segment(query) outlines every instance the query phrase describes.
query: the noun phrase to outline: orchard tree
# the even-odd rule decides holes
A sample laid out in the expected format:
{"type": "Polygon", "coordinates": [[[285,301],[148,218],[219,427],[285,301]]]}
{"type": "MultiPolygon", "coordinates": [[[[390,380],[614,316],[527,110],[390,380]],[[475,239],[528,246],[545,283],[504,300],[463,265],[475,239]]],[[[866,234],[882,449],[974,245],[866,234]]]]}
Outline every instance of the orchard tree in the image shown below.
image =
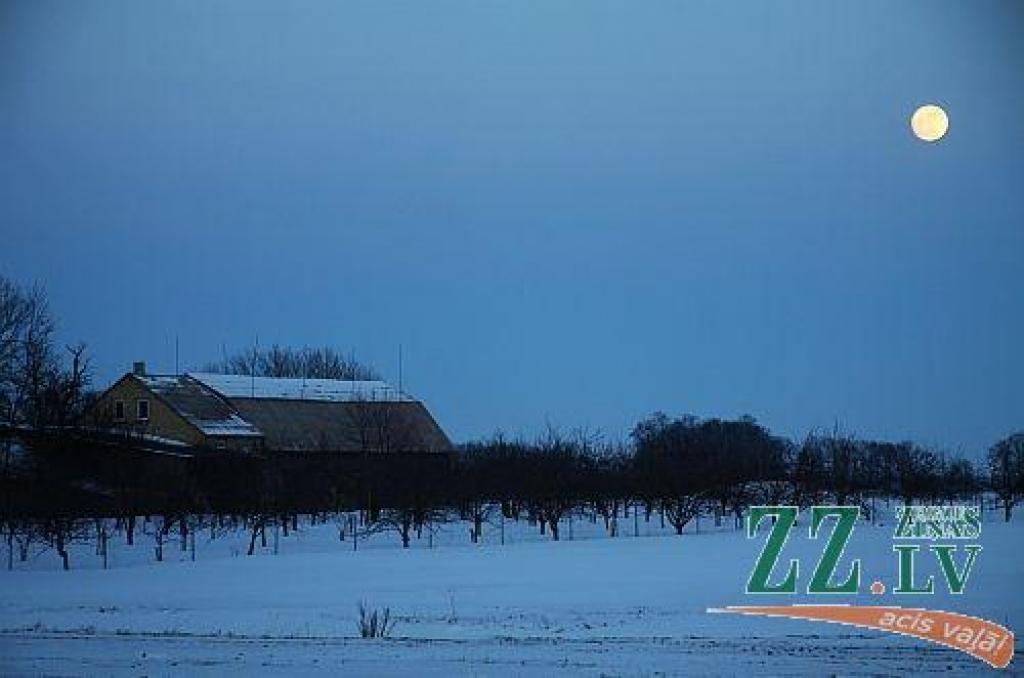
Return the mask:
{"type": "Polygon", "coordinates": [[[990,448],[988,456],[990,480],[993,491],[997,494],[1003,504],[1005,522],[1010,520],[1012,509],[1021,499],[1024,494],[1024,432],[1019,432],[997,442],[990,448]]]}

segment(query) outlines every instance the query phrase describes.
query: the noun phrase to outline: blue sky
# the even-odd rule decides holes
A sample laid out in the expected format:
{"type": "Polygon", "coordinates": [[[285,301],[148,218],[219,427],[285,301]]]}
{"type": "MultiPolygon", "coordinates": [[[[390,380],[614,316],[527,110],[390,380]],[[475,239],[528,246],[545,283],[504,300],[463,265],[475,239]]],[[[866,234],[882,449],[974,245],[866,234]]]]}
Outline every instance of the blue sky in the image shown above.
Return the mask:
{"type": "Polygon", "coordinates": [[[1019,2],[520,2],[122,3],[5,2],[0,12],[0,273],[47,286],[65,338],[89,341],[102,385],[140,358],[158,370],[172,370],[176,334],[184,367],[194,367],[253,341],[343,346],[394,380],[399,343],[404,347],[405,380],[456,440],[504,431],[531,435],[546,424],[596,427],[617,438],[651,410],[724,417],[748,413],[790,436],[837,422],[858,435],[914,439],[973,455],[1024,423],[1024,275],[1024,39],[1024,10],[1019,2]],[[906,122],[915,107],[931,101],[948,109],[951,132],[937,145],[914,141],[906,122]]]}

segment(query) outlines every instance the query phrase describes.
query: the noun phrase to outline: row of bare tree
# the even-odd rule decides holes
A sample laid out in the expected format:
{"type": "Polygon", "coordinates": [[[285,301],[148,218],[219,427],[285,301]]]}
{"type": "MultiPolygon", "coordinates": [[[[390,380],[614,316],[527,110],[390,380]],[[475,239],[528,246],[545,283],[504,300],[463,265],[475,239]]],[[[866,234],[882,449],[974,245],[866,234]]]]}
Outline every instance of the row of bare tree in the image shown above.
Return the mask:
{"type": "Polygon", "coordinates": [[[737,420],[701,419],[690,416],[672,418],[657,413],[635,425],[629,445],[600,445],[594,438],[580,435],[564,437],[552,432],[532,443],[496,439],[466,446],[456,467],[464,514],[474,520],[489,502],[500,501],[547,523],[557,540],[559,518],[579,506],[590,506],[601,515],[610,516],[617,507],[640,501],[646,512],[658,510],[679,534],[694,517],[706,511],[719,516],[732,514],[739,525],[744,511],[751,505],[791,504],[803,507],[824,503],[861,506],[868,517],[874,516],[877,500],[898,499],[904,503],[974,501],[984,492],[994,492],[1003,505],[1006,519],[1024,494],[1024,435],[1014,435],[993,445],[987,469],[977,468],[968,461],[909,442],[896,443],[862,440],[837,430],[813,433],[798,443],[773,434],[748,416],[737,420]]]}
{"type": "MultiPolygon", "coordinates": [[[[298,516],[337,523],[339,537],[357,548],[360,540],[376,532],[393,532],[407,548],[416,537],[431,539],[438,528],[455,520],[467,521],[470,541],[481,541],[485,527],[525,520],[558,541],[579,517],[603,522],[610,537],[630,530],[622,521],[629,516],[634,526],[655,516],[679,534],[699,516],[732,517],[738,526],[748,506],[767,504],[811,505],[825,503],[861,505],[867,518],[875,521],[881,502],[979,502],[985,492],[1001,501],[1007,520],[1014,504],[1020,500],[1024,435],[1012,435],[993,446],[987,471],[913,444],[867,441],[834,432],[812,434],[799,443],[772,434],[752,419],[727,420],[653,415],[635,426],[630,445],[609,445],[586,433],[563,435],[553,430],[532,442],[498,437],[464,446],[455,457],[351,457],[345,465],[334,459],[222,457],[184,472],[167,473],[121,461],[110,465],[118,475],[81,476],[64,470],[68,485],[99,484],[110,503],[96,506],[61,504],[69,495],[53,482],[67,462],[52,462],[46,473],[50,511],[6,512],[0,519],[9,559],[26,556],[31,547],[54,549],[68,567],[69,544],[95,540],[97,553],[105,556],[107,539],[115,533],[132,546],[139,532],[148,536],[158,562],[169,544],[194,549],[195,533],[209,529],[210,539],[229,531],[246,530],[250,556],[255,548],[301,527],[298,516]]],[[[81,449],[67,457],[82,458],[81,449]]]]}

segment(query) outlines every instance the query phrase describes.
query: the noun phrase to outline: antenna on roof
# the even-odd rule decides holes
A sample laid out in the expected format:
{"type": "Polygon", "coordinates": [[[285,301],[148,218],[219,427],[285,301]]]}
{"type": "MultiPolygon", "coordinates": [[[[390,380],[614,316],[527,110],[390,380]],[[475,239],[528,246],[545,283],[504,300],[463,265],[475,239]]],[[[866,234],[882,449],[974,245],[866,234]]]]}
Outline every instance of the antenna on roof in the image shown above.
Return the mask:
{"type": "Polygon", "coordinates": [[[174,372],[175,376],[180,375],[179,366],[179,338],[177,334],[175,336],[175,370],[174,372]]]}
{"type": "Polygon", "coordinates": [[[402,346],[399,342],[398,349],[398,390],[400,396],[403,391],[403,363],[402,346]]]}
{"type": "Polygon", "coordinates": [[[255,337],[251,363],[251,397],[255,398],[255,371],[258,352],[258,332],[256,332],[255,337]]]}

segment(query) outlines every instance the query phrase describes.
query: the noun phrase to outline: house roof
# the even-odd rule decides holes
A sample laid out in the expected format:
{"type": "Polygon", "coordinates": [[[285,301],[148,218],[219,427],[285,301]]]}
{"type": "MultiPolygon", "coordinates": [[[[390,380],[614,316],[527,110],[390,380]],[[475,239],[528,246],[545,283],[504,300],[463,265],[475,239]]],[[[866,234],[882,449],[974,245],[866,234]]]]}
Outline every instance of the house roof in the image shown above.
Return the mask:
{"type": "Polygon", "coordinates": [[[188,422],[206,435],[215,436],[263,436],[262,432],[251,423],[240,416],[232,405],[215,392],[203,384],[186,376],[150,375],[132,375],[188,422]]]}

